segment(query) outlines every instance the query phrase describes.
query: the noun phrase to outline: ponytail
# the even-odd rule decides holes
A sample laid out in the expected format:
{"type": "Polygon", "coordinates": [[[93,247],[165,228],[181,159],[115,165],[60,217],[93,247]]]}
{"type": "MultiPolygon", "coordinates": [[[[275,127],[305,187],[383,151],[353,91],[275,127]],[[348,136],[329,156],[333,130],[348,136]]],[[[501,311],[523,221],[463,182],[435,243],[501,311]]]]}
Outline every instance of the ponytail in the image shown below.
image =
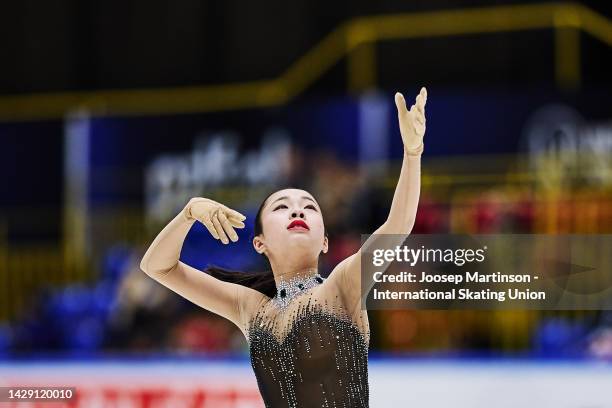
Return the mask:
{"type": "Polygon", "coordinates": [[[242,285],[257,290],[262,293],[271,298],[275,296],[277,291],[276,285],[272,271],[258,272],[245,272],[212,265],[208,267],[203,271],[216,278],[228,282],[242,285]]]}

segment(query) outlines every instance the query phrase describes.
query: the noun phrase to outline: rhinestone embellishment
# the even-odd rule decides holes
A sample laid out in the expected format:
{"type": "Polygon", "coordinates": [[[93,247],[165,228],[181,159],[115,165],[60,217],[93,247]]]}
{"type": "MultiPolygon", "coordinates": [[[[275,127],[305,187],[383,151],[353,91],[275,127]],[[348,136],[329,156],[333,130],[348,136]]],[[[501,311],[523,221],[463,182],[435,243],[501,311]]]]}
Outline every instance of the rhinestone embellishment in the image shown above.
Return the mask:
{"type": "Polygon", "coordinates": [[[255,314],[249,324],[248,337],[251,363],[265,406],[295,408],[306,407],[369,408],[368,355],[369,329],[363,325],[363,314],[355,322],[336,301],[328,299],[314,300],[311,295],[298,298],[290,313],[272,310],[272,316],[266,307],[255,314]]]}
{"type": "Polygon", "coordinates": [[[282,309],[286,308],[294,298],[304,291],[319,285],[326,280],[318,273],[314,275],[309,277],[294,277],[288,280],[281,280],[277,286],[277,295],[272,300],[276,306],[282,309]]]}

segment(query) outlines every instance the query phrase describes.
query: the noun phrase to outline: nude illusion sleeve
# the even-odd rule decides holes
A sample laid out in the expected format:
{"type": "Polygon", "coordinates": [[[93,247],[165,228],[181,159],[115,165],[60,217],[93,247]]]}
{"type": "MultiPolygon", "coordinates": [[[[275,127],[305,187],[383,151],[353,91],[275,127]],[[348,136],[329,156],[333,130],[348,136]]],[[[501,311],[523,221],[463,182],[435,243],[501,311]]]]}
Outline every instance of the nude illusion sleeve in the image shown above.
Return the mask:
{"type": "Polygon", "coordinates": [[[156,237],[146,252],[140,264],[141,269],[149,276],[176,293],[205,309],[211,311],[232,321],[244,332],[245,319],[242,310],[247,301],[260,293],[244,286],[220,280],[179,260],[181,249],[186,236],[195,221],[181,211],[156,237]]]}

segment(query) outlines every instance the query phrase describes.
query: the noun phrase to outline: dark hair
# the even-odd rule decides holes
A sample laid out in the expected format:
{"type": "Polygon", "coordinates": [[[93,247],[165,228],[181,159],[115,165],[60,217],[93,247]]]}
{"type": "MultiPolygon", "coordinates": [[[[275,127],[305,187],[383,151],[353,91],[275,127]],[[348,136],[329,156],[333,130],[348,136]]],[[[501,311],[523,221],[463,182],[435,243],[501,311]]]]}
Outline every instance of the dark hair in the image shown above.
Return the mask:
{"type": "MultiPolygon", "coordinates": [[[[204,271],[212,276],[221,280],[246,286],[259,291],[269,297],[275,297],[277,292],[276,284],[273,273],[271,269],[263,272],[245,272],[212,265],[207,267],[204,271]]],[[[251,236],[251,241],[263,232],[261,217],[264,206],[269,197],[279,190],[276,190],[268,195],[262,202],[255,217],[254,230],[251,236]]],[[[266,260],[269,263],[265,254],[261,254],[266,260]]],[[[328,236],[327,231],[324,230],[325,237],[328,236]]],[[[297,187],[287,187],[286,189],[292,189],[297,187]]]]}

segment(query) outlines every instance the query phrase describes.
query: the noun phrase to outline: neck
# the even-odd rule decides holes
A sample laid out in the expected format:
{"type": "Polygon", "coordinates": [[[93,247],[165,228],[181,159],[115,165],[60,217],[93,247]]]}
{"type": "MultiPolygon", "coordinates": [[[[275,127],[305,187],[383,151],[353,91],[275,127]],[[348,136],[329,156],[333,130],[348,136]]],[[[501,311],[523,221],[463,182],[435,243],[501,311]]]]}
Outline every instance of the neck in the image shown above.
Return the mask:
{"type": "Polygon", "coordinates": [[[274,268],[274,264],[272,269],[273,270],[275,282],[277,287],[283,283],[286,283],[295,280],[299,280],[311,278],[315,276],[318,272],[318,267],[315,265],[308,265],[296,267],[287,267],[283,269],[278,268],[274,268]]]}

